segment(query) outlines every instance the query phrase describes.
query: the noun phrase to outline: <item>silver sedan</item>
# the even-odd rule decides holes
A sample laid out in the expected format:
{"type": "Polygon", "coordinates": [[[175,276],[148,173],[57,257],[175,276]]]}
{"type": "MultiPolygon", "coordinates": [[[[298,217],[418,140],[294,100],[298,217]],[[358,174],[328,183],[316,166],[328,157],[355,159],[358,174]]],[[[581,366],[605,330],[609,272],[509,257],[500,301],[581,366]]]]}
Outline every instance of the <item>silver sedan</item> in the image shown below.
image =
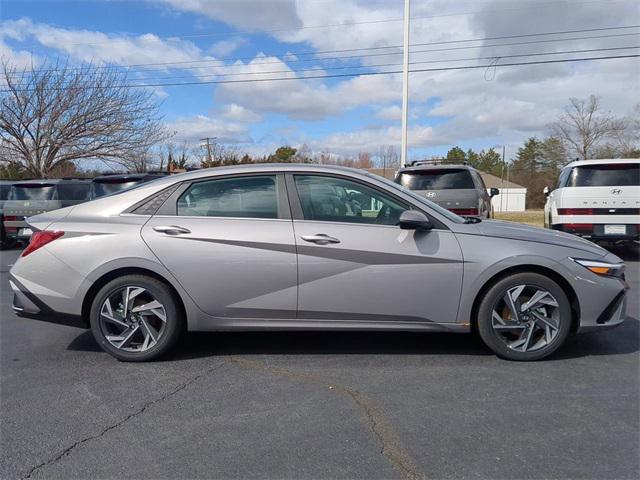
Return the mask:
{"type": "Polygon", "coordinates": [[[572,235],[505,222],[460,217],[401,186],[361,171],[335,167],[269,164],[209,169],[163,178],[111,196],[27,219],[35,234],[9,274],[14,296],[13,308],[20,316],[90,328],[101,348],[122,361],[146,361],[168,353],[185,331],[257,330],[381,330],[477,332],[489,348],[504,359],[538,360],[556,351],[571,333],[611,328],[623,322],[625,315],[624,265],[619,258],[596,245],[572,235]]]}

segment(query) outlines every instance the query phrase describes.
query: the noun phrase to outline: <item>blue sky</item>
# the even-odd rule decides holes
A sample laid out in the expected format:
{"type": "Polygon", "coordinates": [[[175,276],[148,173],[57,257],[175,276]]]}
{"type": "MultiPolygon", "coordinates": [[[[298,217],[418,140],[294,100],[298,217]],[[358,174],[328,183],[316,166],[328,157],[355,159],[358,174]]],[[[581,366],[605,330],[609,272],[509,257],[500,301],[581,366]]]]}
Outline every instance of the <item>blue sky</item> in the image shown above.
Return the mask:
{"type": "MultiPolygon", "coordinates": [[[[314,0],[227,0],[49,1],[3,0],[0,9],[0,54],[20,65],[39,64],[60,56],[77,65],[89,61],[126,68],[131,65],[148,64],[142,67],[129,67],[131,77],[139,84],[288,76],[295,80],[244,84],[166,86],[154,88],[168,126],[176,132],[175,141],[196,144],[203,136],[212,136],[243,151],[263,155],[281,144],[306,145],[315,153],[327,152],[349,156],[365,150],[375,155],[383,145],[399,146],[401,85],[400,75],[307,80],[293,70],[317,68],[318,74],[383,71],[384,67],[346,68],[400,62],[400,55],[327,60],[321,55],[283,56],[288,52],[314,52],[375,47],[379,49],[355,53],[399,52],[390,47],[402,42],[402,1],[314,0]],[[288,72],[280,75],[259,73],[267,71],[288,72]]],[[[412,74],[410,78],[410,158],[442,154],[454,145],[478,149],[506,144],[509,157],[528,136],[541,136],[571,96],[601,95],[606,108],[619,115],[632,114],[633,98],[640,98],[638,59],[621,59],[604,62],[487,69],[412,74]]],[[[429,66],[481,65],[477,57],[619,47],[638,44],[638,36],[574,40],[565,35],[535,37],[559,41],[540,45],[494,47],[485,37],[631,25],[640,23],[637,3],[625,0],[520,0],[486,0],[450,2],[443,0],[412,0],[411,43],[457,42],[471,38],[479,41],[454,44],[472,48],[455,51],[412,53],[412,61],[439,62],[429,66]]],[[[344,56],[349,54],[334,53],[323,56],[344,56]]],[[[639,30],[614,30],[629,33],[639,30]]]]}

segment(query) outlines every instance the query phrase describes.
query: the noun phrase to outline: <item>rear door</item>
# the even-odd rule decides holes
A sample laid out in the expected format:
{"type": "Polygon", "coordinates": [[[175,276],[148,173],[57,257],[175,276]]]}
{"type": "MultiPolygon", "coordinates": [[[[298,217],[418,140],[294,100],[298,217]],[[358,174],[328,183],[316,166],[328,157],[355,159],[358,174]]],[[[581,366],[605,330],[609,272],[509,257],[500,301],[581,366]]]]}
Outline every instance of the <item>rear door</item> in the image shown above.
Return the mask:
{"type": "Polygon", "coordinates": [[[460,295],[463,269],[461,249],[453,233],[444,227],[425,232],[402,230],[397,226],[400,214],[412,206],[381,188],[346,177],[315,174],[290,175],[287,184],[293,209],[295,234],[298,251],[299,287],[298,318],[346,321],[426,323],[455,323],[460,295]]]}
{"type": "Polygon", "coordinates": [[[212,316],[240,318],[295,318],[297,290],[297,264],[292,223],[282,175],[273,174],[218,176],[193,182],[178,189],[173,195],[142,229],[144,239],[159,259],[172,273],[204,312],[212,316]]]}

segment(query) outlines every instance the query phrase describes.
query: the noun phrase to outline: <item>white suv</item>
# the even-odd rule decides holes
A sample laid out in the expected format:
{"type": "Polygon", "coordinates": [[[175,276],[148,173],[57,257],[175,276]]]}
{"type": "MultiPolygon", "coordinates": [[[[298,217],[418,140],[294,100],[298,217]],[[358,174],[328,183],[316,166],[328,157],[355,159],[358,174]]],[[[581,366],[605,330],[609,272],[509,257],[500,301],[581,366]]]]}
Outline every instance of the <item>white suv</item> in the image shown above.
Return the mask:
{"type": "Polygon", "coordinates": [[[557,188],[551,192],[547,186],[544,191],[547,197],[544,213],[546,227],[575,234],[593,241],[601,241],[609,243],[625,243],[638,242],[640,234],[640,159],[606,159],[602,160],[586,160],[573,162],[564,167],[560,174],[557,188]]]}

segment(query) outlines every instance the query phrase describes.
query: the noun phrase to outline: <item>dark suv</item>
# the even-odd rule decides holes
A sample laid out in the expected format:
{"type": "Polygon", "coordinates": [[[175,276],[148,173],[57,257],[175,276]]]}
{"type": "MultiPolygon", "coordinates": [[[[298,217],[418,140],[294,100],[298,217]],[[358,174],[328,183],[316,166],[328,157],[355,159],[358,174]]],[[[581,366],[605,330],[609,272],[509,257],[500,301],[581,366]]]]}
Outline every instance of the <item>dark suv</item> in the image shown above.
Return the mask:
{"type": "Polygon", "coordinates": [[[416,162],[410,166],[399,169],[396,175],[395,182],[426,197],[437,204],[461,216],[471,216],[483,218],[493,218],[493,210],[491,202],[492,197],[499,194],[499,190],[492,187],[489,193],[478,171],[469,165],[448,165],[429,162],[416,162]]]}
{"type": "Polygon", "coordinates": [[[96,177],[92,180],[87,200],[90,200],[122,191],[133,187],[141,183],[147,182],[167,175],[169,173],[159,172],[137,173],[113,174],[109,174],[96,177]]]}
{"type": "Polygon", "coordinates": [[[4,206],[4,217],[3,221],[6,237],[10,240],[26,241],[32,233],[25,219],[31,216],[84,202],[89,191],[90,181],[86,179],[65,178],[63,179],[36,179],[13,182],[9,192],[8,198],[4,206]]]}

